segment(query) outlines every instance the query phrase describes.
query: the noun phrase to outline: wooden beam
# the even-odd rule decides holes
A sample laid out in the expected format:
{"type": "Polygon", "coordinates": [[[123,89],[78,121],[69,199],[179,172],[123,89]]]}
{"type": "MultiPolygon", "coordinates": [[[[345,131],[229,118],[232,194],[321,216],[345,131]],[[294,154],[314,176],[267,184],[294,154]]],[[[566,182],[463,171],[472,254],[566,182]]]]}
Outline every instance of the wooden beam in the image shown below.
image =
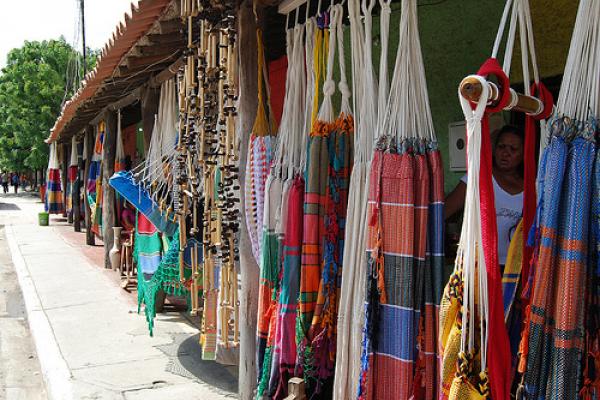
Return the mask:
{"type": "Polygon", "coordinates": [[[181,32],[174,32],[166,34],[148,34],[147,37],[151,44],[163,44],[168,43],[179,42],[186,39],[185,35],[181,32]]]}
{"type": "Polygon", "coordinates": [[[162,21],[159,21],[159,33],[164,35],[165,34],[176,32],[182,33],[184,28],[184,26],[182,23],[180,18],[176,18],[174,19],[162,21]]]}
{"type": "Polygon", "coordinates": [[[109,178],[113,175],[116,152],[117,114],[113,111],[107,111],[105,115],[106,130],[104,134],[102,168],[102,188],[103,192],[102,215],[102,225],[105,261],[105,268],[110,269],[112,268],[109,255],[110,250],[113,245],[114,234],[113,230],[116,220],[115,193],[114,189],[109,184],[109,178]]]}
{"type": "Polygon", "coordinates": [[[149,67],[155,64],[160,63],[166,62],[174,57],[174,53],[177,52],[175,48],[171,53],[167,54],[160,54],[152,56],[135,58],[136,57],[130,57],[126,59],[125,64],[128,69],[135,69],[139,67],[149,67]]]}
{"type": "Polygon", "coordinates": [[[72,195],[73,213],[72,211],[73,219],[73,226],[75,232],[81,232],[81,208],[80,201],[81,195],[80,191],[81,187],[81,171],[83,166],[82,161],[82,156],[79,149],[81,147],[78,145],[76,146],[77,152],[77,173],[75,181],[73,185],[72,195]]]}
{"type": "Polygon", "coordinates": [[[185,63],[184,57],[180,57],[179,59],[172,64],[167,68],[151,78],[148,84],[149,87],[155,88],[159,87],[165,81],[171,78],[176,75],[178,71],[185,63]]]}
{"type": "MultiPolygon", "coordinates": [[[[258,302],[259,268],[252,254],[252,249],[244,213],[242,212],[239,244],[241,281],[240,298],[240,321],[239,325],[240,333],[239,390],[239,400],[249,400],[253,399],[257,381],[256,348],[256,337],[258,302]]],[[[239,165],[246,165],[249,134],[251,132],[257,108],[257,58],[256,25],[251,1],[246,1],[239,7],[237,22],[238,37],[237,39],[239,55],[240,90],[239,117],[237,130],[240,147],[240,156],[239,165]]],[[[239,173],[240,179],[240,187],[245,187],[245,169],[241,168],[239,173]]],[[[243,211],[246,198],[242,189],[240,207],[243,211]]]]}
{"type": "Polygon", "coordinates": [[[72,219],[70,213],[68,213],[66,208],[67,202],[67,195],[66,197],[67,192],[68,172],[69,151],[69,147],[67,143],[60,145],[61,151],[61,156],[60,160],[61,166],[61,175],[63,198],[64,205],[63,210],[63,217],[67,217],[67,222],[72,224],[72,219]]]}
{"type": "Polygon", "coordinates": [[[178,42],[171,44],[156,44],[148,46],[141,46],[137,47],[139,57],[143,57],[161,55],[167,56],[173,54],[174,50],[186,48],[185,47],[187,43],[184,39],[180,42],[178,42]]]}
{"type": "Polygon", "coordinates": [[[89,125],[85,128],[85,136],[87,139],[87,147],[85,150],[84,184],[84,192],[85,214],[86,240],[86,244],[93,246],[95,245],[95,236],[91,229],[92,224],[91,217],[91,208],[88,200],[87,193],[87,179],[89,176],[90,164],[92,159],[95,137],[95,131],[93,126],[89,125]]]}

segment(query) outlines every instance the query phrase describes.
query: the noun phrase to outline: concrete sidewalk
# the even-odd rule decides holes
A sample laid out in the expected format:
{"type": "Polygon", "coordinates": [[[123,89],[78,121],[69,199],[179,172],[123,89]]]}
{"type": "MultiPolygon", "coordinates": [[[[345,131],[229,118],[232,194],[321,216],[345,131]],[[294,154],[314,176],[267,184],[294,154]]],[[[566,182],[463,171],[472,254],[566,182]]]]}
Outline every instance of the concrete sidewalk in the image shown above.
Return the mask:
{"type": "Polygon", "coordinates": [[[42,204],[36,204],[34,199],[0,197],[1,202],[13,201],[20,210],[7,212],[21,215],[2,215],[6,225],[6,235],[25,301],[30,326],[50,399],[161,399],[170,398],[193,399],[215,399],[234,398],[237,387],[236,367],[225,367],[218,363],[200,361],[200,347],[197,342],[198,328],[182,312],[172,311],[159,315],[155,324],[154,337],[150,337],[143,314],[137,315],[137,306],[132,296],[121,289],[113,271],[105,270],[95,263],[95,259],[101,262],[100,248],[85,248],[83,234],[73,234],[71,228],[53,218],[50,227],[38,227],[36,219],[42,204]]]}

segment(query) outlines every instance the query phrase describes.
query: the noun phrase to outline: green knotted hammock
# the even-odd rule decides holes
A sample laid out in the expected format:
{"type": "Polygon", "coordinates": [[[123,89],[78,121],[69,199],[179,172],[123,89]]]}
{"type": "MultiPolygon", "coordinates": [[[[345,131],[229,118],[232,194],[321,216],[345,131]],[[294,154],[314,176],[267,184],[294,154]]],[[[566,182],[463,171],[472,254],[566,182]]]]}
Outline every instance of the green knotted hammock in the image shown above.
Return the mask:
{"type": "MultiPolygon", "coordinates": [[[[157,269],[150,279],[145,279],[141,268],[138,268],[138,314],[143,303],[145,306],[145,314],[151,337],[153,334],[154,319],[156,315],[155,301],[158,291],[162,289],[168,294],[174,296],[184,296],[189,297],[189,289],[180,281],[179,264],[179,231],[177,230],[169,243],[167,252],[163,256],[157,269]]],[[[137,259],[138,253],[143,250],[138,246],[134,246],[134,258],[137,259]]],[[[187,281],[192,272],[188,269],[184,269],[184,277],[187,281]]],[[[139,243],[136,239],[136,244],[139,243]]]]}

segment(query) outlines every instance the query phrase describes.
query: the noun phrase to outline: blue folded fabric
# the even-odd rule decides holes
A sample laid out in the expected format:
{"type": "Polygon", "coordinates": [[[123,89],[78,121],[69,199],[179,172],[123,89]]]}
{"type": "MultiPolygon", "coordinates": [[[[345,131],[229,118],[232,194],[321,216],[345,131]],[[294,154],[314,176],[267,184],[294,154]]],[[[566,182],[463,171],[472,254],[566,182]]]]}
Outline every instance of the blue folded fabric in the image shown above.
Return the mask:
{"type": "Polygon", "coordinates": [[[154,202],[145,188],[135,181],[131,171],[118,171],[109,180],[109,184],[123,197],[130,203],[140,212],[146,216],[159,231],[169,236],[174,235],[178,226],[159,210],[157,203],[154,202]]]}

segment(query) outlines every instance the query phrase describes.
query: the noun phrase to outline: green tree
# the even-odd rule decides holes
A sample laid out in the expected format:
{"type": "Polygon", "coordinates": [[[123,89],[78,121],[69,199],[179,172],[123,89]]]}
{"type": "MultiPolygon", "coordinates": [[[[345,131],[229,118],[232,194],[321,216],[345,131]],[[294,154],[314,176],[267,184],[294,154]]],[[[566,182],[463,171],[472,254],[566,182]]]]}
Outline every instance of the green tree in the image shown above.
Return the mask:
{"type": "MultiPolygon", "coordinates": [[[[11,50],[7,57],[7,63],[0,75],[0,168],[17,171],[42,169],[47,165],[48,146],[44,141],[58,116],[64,101],[71,97],[82,75],[81,55],[62,39],[56,40],[25,42],[23,47],[11,50]]],[[[91,56],[88,67],[89,71],[96,60],[91,56]]]]}

